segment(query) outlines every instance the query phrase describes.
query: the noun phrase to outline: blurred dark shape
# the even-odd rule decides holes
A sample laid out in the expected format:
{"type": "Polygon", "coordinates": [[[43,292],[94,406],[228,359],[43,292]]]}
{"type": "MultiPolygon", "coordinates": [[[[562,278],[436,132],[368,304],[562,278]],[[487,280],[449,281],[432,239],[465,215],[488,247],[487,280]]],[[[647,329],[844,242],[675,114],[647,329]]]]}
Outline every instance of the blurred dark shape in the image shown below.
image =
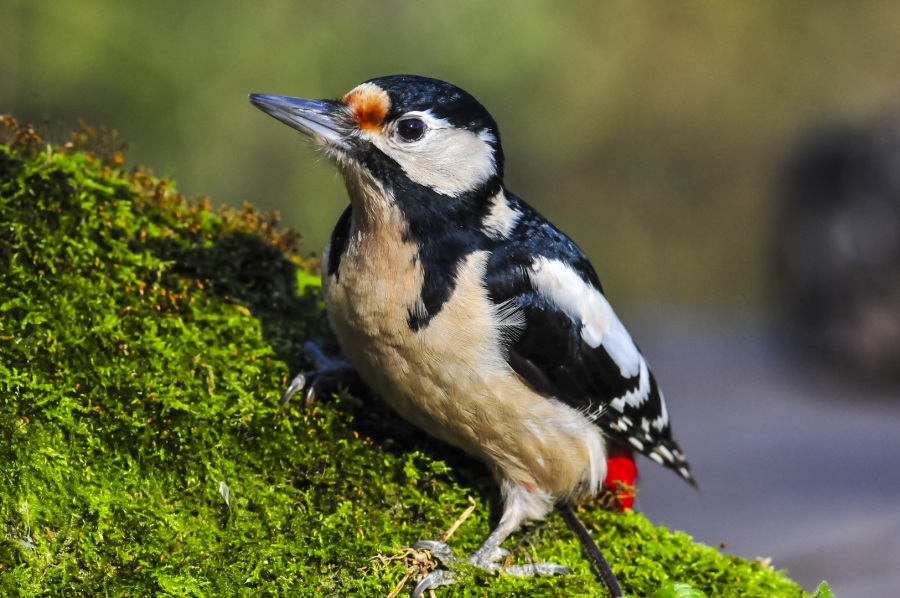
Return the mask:
{"type": "Polygon", "coordinates": [[[777,266],[782,325],[796,346],[806,354],[831,363],[840,370],[875,382],[900,382],[900,120],[885,120],[861,126],[830,126],[814,132],[799,143],[784,167],[777,227],[777,266]]]}

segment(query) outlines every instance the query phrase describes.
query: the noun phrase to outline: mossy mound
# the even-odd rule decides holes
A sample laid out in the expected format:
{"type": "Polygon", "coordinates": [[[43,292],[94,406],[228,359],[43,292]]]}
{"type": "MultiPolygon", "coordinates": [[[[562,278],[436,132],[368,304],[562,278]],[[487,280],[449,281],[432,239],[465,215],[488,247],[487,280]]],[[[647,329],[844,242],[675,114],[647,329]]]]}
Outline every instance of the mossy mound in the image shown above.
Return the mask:
{"type": "MultiPolygon", "coordinates": [[[[452,538],[458,550],[471,550],[488,533],[495,491],[483,467],[416,432],[376,401],[344,396],[279,408],[278,401],[291,367],[300,367],[302,342],[319,337],[327,344],[315,277],[295,254],[295,237],[277,232],[275,221],[251,210],[211,212],[205,202],[188,202],[166,183],[138,170],[126,171],[114,137],[81,132],[63,147],[44,145],[33,131],[0,119],[0,549],[0,594],[7,596],[227,596],[236,595],[385,596],[411,565],[397,556],[416,539],[438,537],[475,498],[477,509],[452,538]]],[[[686,535],[654,527],[638,514],[618,515],[595,508],[582,513],[630,595],[648,596],[670,582],[686,583],[710,596],[801,597],[804,591],[780,573],[692,542],[686,535]]],[[[471,571],[464,582],[438,591],[439,596],[603,595],[575,538],[556,517],[509,542],[517,561],[530,554],[570,565],[572,577],[530,580],[495,578],[471,571]]]]}

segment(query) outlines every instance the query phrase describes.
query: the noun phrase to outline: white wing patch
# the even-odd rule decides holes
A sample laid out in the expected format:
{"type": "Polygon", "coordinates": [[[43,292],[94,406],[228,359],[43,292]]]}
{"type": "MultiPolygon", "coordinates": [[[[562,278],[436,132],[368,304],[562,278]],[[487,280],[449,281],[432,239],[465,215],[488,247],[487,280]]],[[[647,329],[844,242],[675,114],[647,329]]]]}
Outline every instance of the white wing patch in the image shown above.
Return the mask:
{"type": "Polygon", "coordinates": [[[632,339],[601,292],[585,281],[571,268],[561,261],[539,256],[533,261],[530,276],[532,283],[537,291],[554,302],[562,311],[575,321],[582,324],[581,334],[584,342],[593,348],[603,347],[619,367],[623,377],[630,378],[642,373],[648,377],[646,388],[649,393],[649,376],[646,372],[646,365],[632,339]]]}
{"type": "Polygon", "coordinates": [[[490,211],[483,221],[482,224],[486,233],[490,236],[496,239],[506,239],[515,227],[521,215],[521,213],[510,206],[508,201],[503,192],[501,191],[492,198],[490,211]]]}

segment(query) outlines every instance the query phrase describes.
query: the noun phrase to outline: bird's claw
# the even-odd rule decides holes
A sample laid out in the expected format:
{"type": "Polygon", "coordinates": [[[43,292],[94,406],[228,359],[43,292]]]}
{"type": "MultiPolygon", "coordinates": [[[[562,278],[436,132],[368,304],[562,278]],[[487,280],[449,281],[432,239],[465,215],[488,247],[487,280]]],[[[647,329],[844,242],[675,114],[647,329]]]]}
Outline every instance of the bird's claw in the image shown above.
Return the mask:
{"type": "Polygon", "coordinates": [[[412,545],[413,549],[419,551],[428,551],[433,557],[448,569],[437,569],[429,573],[416,585],[411,594],[411,598],[420,598],[426,590],[454,583],[458,576],[453,570],[459,560],[453,553],[448,544],[444,542],[428,540],[421,540],[412,545]]]}
{"type": "Polygon", "coordinates": [[[279,405],[284,405],[290,401],[293,396],[305,389],[304,399],[307,404],[314,401],[318,395],[335,392],[342,387],[349,387],[358,381],[358,376],[350,364],[342,360],[329,358],[312,342],[307,342],[304,346],[304,351],[308,358],[314,365],[314,370],[302,372],[293,378],[279,401],[279,405]]]}
{"type": "Polygon", "coordinates": [[[421,598],[427,590],[436,588],[440,586],[452,584],[456,581],[457,575],[455,572],[447,570],[434,570],[427,575],[418,583],[410,594],[410,598],[421,598]]]}
{"type": "MultiPolygon", "coordinates": [[[[306,385],[306,373],[302,372],[292,379],[292,380],[280,399],[279,404],[282,405],[286,404],[290,400],[292,396],[303,389],[306,385]]],[[[306,394],[306,402],[313,402],[315,395],[315,388],[311,385],[306,394]]]]}

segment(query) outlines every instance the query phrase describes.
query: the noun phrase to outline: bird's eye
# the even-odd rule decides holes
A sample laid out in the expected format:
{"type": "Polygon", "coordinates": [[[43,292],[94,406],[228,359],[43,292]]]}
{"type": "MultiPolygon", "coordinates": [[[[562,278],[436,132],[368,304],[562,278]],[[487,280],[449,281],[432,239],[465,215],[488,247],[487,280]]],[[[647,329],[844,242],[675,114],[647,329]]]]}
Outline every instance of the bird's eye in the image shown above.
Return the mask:
{"type": "Polygon", "coordinates": [[[403,141],[411,142],[419,140],[424,136],[426,129],[426,125],[420,118],[407,118],[400,120],[397,124],[397,133],[403,141]]]}

